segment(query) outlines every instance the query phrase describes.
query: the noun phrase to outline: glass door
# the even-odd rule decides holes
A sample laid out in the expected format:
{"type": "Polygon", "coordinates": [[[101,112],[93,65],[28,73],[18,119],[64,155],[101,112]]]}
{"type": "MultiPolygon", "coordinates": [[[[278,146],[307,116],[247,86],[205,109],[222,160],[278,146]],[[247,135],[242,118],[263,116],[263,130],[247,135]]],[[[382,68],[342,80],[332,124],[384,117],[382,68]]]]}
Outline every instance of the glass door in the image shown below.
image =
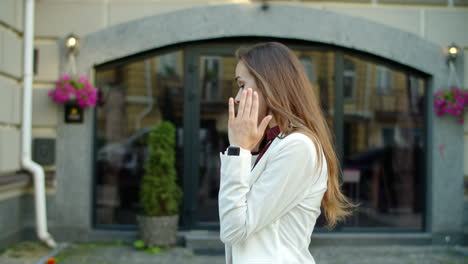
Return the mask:
{"type": "Polygon", "coordinates": [[[228,117],[228,98],[235,95],[238,89],[234,81],[235,69],[237,62],[234,56],[235,47],[223,47],[217,44],[216,48],[194,48],[187,51],[188,75],[192,87],[189,92],[194,100],[190,107],[192,119],[191,123],[195,138],[192,142],[192,150],[191,154],[192,164],[190,179],[192,196],[189,202],[192,214],[192,228],[209,229],[219,230],[218,198],[220,174],[220,166],[219,153],[229,146],[227,125],[228,117]]]}

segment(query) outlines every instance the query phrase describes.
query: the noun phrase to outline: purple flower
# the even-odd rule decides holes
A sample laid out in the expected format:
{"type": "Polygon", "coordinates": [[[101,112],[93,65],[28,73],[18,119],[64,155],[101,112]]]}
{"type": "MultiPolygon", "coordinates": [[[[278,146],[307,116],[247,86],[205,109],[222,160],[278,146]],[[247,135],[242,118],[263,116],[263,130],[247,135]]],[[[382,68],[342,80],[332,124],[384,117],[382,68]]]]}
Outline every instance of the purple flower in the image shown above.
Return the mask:
{"type": "Polygon", "coordinates": [[[80,76],[79,80],[74,79],[67,74],[65,74],[56,82],[56,87],[48,93],[49,97],[55,102],[62,104],[74,98],[75,97],[79,106],[83,108],[87,106],[95,107],[98,99],[98,89],[92,86],[89,82],[85,75],[80,76]]]}
{"type": "Polygon", "coordinates": [[[468,91],[462,90],[457,87],[451,87],[446,90],[439,90],[434,93],[434,101],[433,105],[437,116],[442,116],[448,114],[458,117],[458,123],[464,123],[463,116],[465,108],[468,103],[468,91]]]}

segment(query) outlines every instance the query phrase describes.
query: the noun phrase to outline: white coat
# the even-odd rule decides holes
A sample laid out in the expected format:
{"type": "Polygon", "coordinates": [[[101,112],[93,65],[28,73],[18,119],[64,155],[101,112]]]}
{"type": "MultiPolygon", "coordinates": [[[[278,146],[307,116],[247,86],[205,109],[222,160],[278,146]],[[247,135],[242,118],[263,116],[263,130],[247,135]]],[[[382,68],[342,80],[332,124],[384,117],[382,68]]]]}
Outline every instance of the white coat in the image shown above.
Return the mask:
{"type": "Polygon", "coordinates": [[[315,262],[309,250],[310,239],[317,219],[321,212],[320,207],[322,198],[327,188],[327,164],[321,148],[322,160],[322,169],[318,168],[318,158],[315,151],[316,147],[312,140],[304,134],[299,132],[295,132],[282,139],[276,137],[252,171],[253,165],[257,155],[252,155],[248,150],[241,148],[240,156],[228,156],[226,152],[220,152],[221,170],[219,197],[220,239],[225,244],[226,264],[314,264],[315,262]]]}

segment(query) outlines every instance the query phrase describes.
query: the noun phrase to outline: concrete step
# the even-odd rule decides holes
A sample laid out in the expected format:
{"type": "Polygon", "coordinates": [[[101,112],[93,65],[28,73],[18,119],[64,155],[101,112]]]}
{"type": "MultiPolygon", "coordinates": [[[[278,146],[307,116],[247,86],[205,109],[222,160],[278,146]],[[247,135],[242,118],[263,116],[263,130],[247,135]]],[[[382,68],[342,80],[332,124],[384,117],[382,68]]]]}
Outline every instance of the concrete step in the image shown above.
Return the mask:
{"type": "MultiPolygon", "coordinates": [[[[310,248],[326,245],[329,246],[365,246],[388,245],[430,245],[432,242],[432,236],[427,233],[367,233],[363,232],[351,233],[319,233],[321,232],[312,234],[310,248]]],[[[191,230],[187,231],[180,231],[179,235],[184,238],[184,244],[187,248],[191,248],[195,252],[204,252],[207,254],[217,254],[224,253],[224,246],[219,237],[219,232],[207,230],[191,230]]]]}
{"type": "Polygon", "coordinates": [[[184,237],[185,243],[185,247],[192,249],[195,254],[204,255],[224,255],[225,251],[224,245],[220,239],[218,231],[204,230],[190,230],[188,231],[180,231],[179,234],[184,237]]]}

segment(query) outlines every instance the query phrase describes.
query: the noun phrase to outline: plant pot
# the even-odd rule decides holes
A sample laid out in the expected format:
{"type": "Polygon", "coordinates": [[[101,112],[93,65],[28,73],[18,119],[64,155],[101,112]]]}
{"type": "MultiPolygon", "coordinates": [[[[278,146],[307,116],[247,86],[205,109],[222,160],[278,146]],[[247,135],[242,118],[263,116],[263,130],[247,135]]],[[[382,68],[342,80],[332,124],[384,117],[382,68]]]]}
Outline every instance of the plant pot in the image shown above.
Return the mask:
{"type": "Polygon", "coordinates": [[[175,244],[176,242],[178,226],[179,215],[167,216],[149,216],[137,215],[137,218],[139,229],[141,239],[143,240],[146,246],[170,246],[175,244]]]}

